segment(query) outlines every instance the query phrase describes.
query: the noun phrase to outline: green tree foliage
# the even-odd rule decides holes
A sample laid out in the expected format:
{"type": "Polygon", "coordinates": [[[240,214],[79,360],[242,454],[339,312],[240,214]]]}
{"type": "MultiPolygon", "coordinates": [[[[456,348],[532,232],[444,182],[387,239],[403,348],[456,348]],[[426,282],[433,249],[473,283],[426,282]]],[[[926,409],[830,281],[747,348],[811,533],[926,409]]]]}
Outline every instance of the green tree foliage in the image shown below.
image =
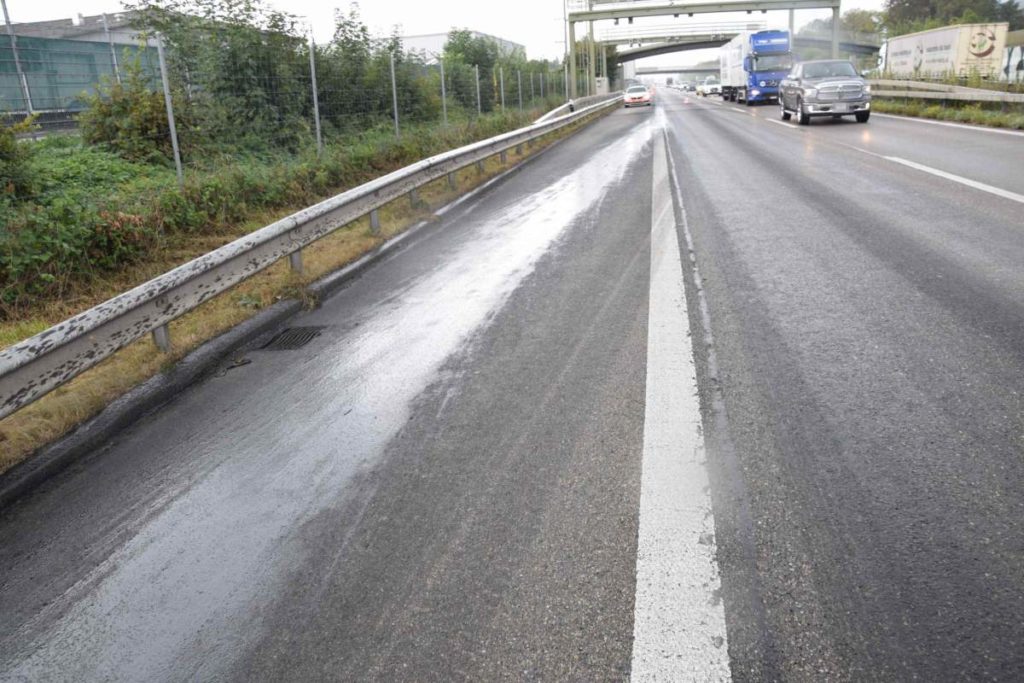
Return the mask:
{"type": "Polygon", "coordinates": [[[885,0],[884,24],[891,36],[957,24],[1007,21],[1011,30],[1024,29],[1024,10],[1013,0],[885,0]]]}
{"type": "Polygon", "coordinates": [[[474,67],[478,68],[481,81],[480,93],[481,109],[486,112],[492,111],[495,104],[495,94],[493,86],[484,85],[493,80],[492,76],[498,64],[500,54],[497,44],[492,40],[474,35],[471,31],[463,29],[453,29],[449,34],[444,51],[444,60],[452,82],[452,95],[460,105],[468,109],[475,109],[477,100],[476,78],[474,67]]]}

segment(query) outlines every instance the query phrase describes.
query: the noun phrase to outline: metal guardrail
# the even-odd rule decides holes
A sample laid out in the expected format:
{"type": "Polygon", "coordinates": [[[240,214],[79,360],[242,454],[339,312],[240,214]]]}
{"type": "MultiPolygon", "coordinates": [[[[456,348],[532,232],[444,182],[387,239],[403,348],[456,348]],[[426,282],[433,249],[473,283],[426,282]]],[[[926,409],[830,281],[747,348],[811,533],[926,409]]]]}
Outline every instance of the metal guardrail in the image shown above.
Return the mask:
{"type": "Polygon", "coordinates": [[[309,207],[202,256],[23,341],[0,351],[0,419],[32,402],[90,368],[128,344],[151,332],[159,347],[169,350],[168,323],[285,257],[290,257],[293,269],[301,270],[301,248],[370,213],[372,225],[376,225],[376,209],[446,175],[454,184],[454,172],[575,123],[620,101],[616,94],[600,97],[571,113],[425,159],[309,207]]]}
{"type": "Polygon", "coordinates": [[[872,85],[872,95],[876,97],[891,97],[957,101],[997,102],[1002,103],[1024,103],[1024,93],[1010,93],[948,84],[918,81],[883,79],[873,79],[868,82],[872,85]],[[884,90],[875,88],[891,88],[884,90]]]}
{"type": "Polygon", "coordinates": [[[546,122],[569,113],[573,110],[579,110],[603,101],[609,100],[609,98],[621,98],[622,92],[615,92],[604,95],[596,95],[579,97],[566,103],[547,113],[538,119],[535,123],[539,123],[546,122]]]}

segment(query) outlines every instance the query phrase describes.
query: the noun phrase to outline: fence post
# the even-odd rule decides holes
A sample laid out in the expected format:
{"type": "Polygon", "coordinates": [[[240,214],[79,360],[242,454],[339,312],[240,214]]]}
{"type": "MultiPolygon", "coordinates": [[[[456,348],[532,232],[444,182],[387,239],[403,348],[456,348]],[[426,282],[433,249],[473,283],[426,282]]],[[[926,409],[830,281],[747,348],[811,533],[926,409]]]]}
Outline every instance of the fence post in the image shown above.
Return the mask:
{"type": "Polygon", "coordinates": [[[530,87],[531,91],[530,93],[530,97],[531,107],[535,100],[535,95],[533,74],[531,71],[530,76],[530,87]]]}
{"type": "Polygon", "coordinates": [[[445,76],[443,58],[439,57],[438,60],[440,67],[441,89],[443,120],[444,126],[448,125],[447,109],[446,100],[446,91],[445,76]]]}
{"type": "Polygon", "coordinates": [[[321,157],[323,149],[321,123],[318,98],[318,88],[315,65],[315,42],[311,33],[309,42],[310,56],[310,62],[311,84],[315,122],[315,128],[317,148],[317,155],[321,157]]]}
{"type": "Polygon", "coordinates": [[[116,52],[109,29],[106,12],[101,15],[105,34],[110,50],[113,70],[117,83],[122,83],[116,52]]]}
{"type": "Polygon", "coordinates": [[[499,67],[499,80],[501,99],[501,105],[503,112],[505,108],[505,96],[503,74],[503,67],[499,67]]]}
{"type": "Polygon", "coordinates": [[[34,110],[27,79],[21,65],[17,43],[17,38],[13,31],[6,4],[6,0],[0,0],[2,6],[7,32],[9,36],[17,75],[21,84],[23,95],[26,105],[27,112],[30,116],[34,110]]]}
{"type": "Polygon", "coordinates": [[[545,99],[545,91],[544,74],[543,72],[539,74],[540,86],[540,93],[542,100],[545,99]]]}
{"type": "Polygon", "coordinates": [[[480,87],[479,66],[475,65],[474,67],[476,80],[476,92],[478,115],[482,114],[480,87]]]}
{"type": "Polygon", "coordinates": [[[390,70],[392,90],[393,100],[394,122],[396,137],[400,139],[399,116],[398,109],[397,90],[394,59],[394,53],[393,51],[389,54],[390,60],[390,70]]]}
{"type": "Polygon", "coordinates": [[[517,70],[518,96],[519,110],[522,111],[523,107],[522,86],[521,75],[521,71],[517,70]]]}
{"type": "Polygon", "coordinates": [[[171,93],[168,74],[165,60],[162,36],[157,35],[157,43],[158,57],[162,81],[170,134],[176,169],[179,188],[183,189],[184,181],[181,158],[173,110],[171,93]]]}

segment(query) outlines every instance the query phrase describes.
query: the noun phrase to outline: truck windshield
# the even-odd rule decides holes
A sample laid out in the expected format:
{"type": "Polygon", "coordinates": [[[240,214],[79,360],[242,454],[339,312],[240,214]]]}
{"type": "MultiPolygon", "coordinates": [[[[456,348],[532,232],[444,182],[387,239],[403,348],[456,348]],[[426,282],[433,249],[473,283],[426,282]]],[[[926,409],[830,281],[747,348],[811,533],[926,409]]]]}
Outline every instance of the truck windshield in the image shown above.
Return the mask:
{"type": "Polygon", "coordinates": [[[780,55],[764,55],[756,57],[755,68],[756,71],[790,71],[793,62],[791,54],[784,54],[780,55]]]}

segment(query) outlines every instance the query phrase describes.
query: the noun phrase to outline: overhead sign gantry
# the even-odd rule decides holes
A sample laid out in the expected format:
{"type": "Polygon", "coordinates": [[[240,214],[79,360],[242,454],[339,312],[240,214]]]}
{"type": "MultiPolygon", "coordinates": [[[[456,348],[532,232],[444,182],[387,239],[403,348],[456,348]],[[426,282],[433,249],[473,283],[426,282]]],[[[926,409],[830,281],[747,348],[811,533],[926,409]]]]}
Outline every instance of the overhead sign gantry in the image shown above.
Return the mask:
{"type": "MultiPolygon", "coordinates": [[[[633,18],[673,16],[677,18],[684,15],[688,17],[698,14],[744,12],[749,14],[780,10],[831,9],[833,14],[832,29],[832,56],[838,58],[839,46],[839,16],[840,0],[744,0],[733,2],[671,2],[644,0],[584,0],[572,3],[566,17],[568,36],[570,98],[577,97],[575,41],[575,23],[586,21],[589,25],[589,39],[588,82],[593,85],[595,78],[594,42],[593,22],[607,20],[625,20],[632,22],[633,18]]],[[[792,13],[790,22],[792,30],[792,13]]]]}

